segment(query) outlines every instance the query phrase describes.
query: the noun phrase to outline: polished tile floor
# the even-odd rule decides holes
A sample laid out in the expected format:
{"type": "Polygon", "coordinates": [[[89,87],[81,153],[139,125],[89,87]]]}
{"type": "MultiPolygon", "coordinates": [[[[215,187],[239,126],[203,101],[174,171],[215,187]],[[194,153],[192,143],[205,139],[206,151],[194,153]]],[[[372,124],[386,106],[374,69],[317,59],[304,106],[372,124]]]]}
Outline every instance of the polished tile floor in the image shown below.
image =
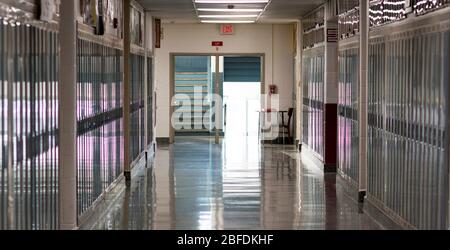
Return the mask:
{"type": "Polygon", "coordinates": [[[109,201],[112,205],[98,218],[90,229],[128,229],[132,230],[167,229],[231,230],[242,229],[256,230],[261,229],[279,230],[290,229],[356,229],[380,229],[377,223],[359,211],[358,205],[348,197],[334,175],[324,175],[318,167],[306,160],[291,146],[269,145],[261,146],[256,137],[227,137],[220,145],[216,145],[208,138],[177,138],[177,144],[166,147],[160,147],[153,165],[138,169],[131,188],[124,189],[109,201]]]}

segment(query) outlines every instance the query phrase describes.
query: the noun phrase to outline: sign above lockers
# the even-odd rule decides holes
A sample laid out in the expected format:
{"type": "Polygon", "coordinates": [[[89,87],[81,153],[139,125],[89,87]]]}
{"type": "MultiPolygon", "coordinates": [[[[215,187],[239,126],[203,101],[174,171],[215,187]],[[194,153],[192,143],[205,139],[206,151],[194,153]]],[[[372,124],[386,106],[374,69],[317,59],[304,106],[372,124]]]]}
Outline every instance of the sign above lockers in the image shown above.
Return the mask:
{"type": "MultiPolygon", "coordinates": [[[[80,0],[80,13],[85,24],[94,28],[95,34],[100,35],[109,34],[123,39],[123,12],[123,0],[80,0]]],[[[139,46],[143,46],[144,35],[144,28],[145,16],[143,10],[133,2],[130,9],[131,42],[134,44],[139,46]]]]}
{"type": "Polygon", "coordinates": [[[121,37],[122,31],[122,25],[123,17],[122,8],[123,0],[80,0],[80,14],[82,18],[84,24],[88,25],[94,28],[97,35],[109,34],[117,37],[121,37]]]}

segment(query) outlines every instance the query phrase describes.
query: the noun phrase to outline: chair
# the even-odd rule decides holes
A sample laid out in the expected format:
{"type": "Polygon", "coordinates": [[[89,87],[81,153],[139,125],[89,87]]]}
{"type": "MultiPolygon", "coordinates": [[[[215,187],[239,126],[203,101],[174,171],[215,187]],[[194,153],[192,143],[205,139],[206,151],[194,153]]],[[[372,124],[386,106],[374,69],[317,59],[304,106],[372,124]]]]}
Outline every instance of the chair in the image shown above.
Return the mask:
{"type": "Polygon", "coordinates": [[[284,136],[283,137],[283,144],[285,144],[285,139],[286,139],[285,135],[287,135],[290,143],[293,143],[293,140],[291,130],[291,124],[294,112],[294,108],[290,108],[288,111],[288,121],[286,125],[285,123],[284,114],[282,117],[282,123],[279,128],[280,128],[280,135],[284,136]]]}

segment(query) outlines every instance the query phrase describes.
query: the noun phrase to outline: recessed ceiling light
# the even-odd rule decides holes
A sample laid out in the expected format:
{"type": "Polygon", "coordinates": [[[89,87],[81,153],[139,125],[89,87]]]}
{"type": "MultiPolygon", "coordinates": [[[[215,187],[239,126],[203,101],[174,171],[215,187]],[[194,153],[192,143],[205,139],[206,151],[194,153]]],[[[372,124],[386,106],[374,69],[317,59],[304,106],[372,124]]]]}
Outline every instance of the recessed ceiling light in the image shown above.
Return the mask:
{"type": "Polygon", "coordinates": [[[255,21],[245,21],[229,20],[203,20],[200,22],[205,23],[255,23],[255,21]]]}
{"type": "Polygon", "coordinates": [[[219,9],[211,8],[199,8],[196,10],[200,11],[217,12],[260,12],[265,11],[262,9],[223,9],[217,8],[219,9]]]}
{"type": "Polygon", "coordinates": [[[253,18],[259,16],[257,15],[199,15],[199,18],[253,18]]]}

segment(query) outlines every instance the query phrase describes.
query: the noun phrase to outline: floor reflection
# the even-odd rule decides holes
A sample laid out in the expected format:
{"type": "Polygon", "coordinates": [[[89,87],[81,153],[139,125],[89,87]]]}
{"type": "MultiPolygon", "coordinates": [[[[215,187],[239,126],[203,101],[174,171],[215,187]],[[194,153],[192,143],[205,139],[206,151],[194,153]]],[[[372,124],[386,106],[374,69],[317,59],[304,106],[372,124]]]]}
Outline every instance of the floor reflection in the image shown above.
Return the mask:
{"type": "Polygon", "coordinates": [[[358,205],[348,198],[334,175],[324,175],[322,171],[313,164],[303,160],[293,147],[276,145],[260,145],[256,137],[228,137],[218,146],[208,138],[178,138],[175,145],[159,148],[154,165],[139,171],[131,187],[119,194],[105,214],[96,220],[94,229],[125,229],[129,230],[174,229],[224,230],[247,229],[319,229],[379,229],[376,223],[363,214],[359,213],[358,205]]]}

